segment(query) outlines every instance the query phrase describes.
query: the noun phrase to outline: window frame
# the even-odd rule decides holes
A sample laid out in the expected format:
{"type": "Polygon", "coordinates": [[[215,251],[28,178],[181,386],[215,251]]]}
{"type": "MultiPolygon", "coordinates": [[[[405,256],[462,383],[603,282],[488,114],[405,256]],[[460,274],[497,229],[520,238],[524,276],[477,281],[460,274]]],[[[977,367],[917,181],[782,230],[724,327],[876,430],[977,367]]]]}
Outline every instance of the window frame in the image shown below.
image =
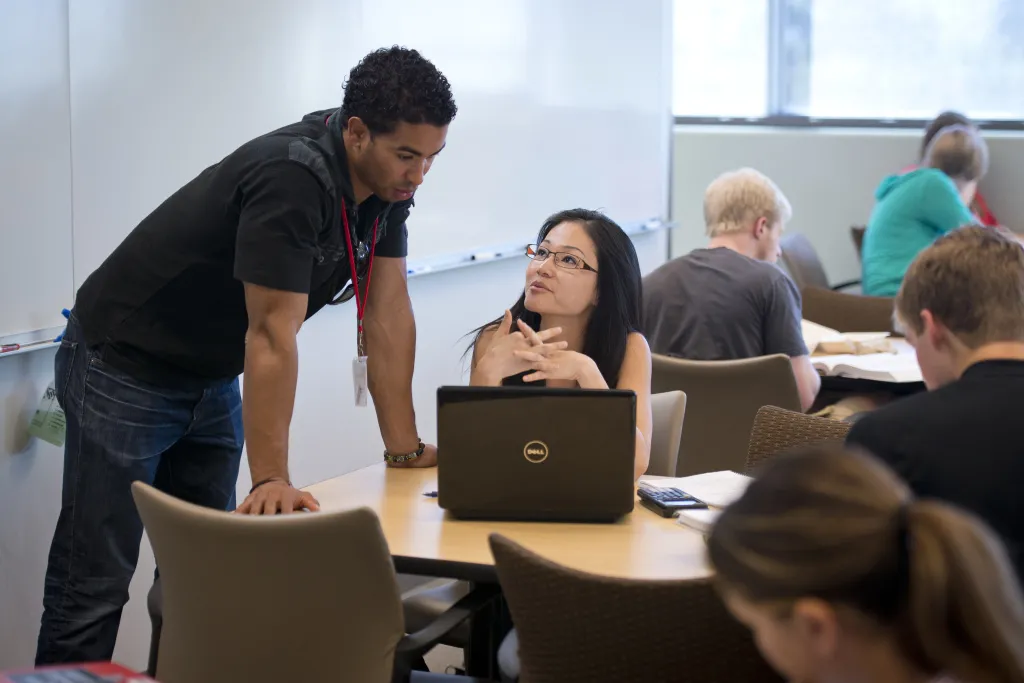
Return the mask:
{"type": "MultiPolygon", "coordinates": [[[[859,128],[882,129],[923,129],[930,123],[931,119],[903,118],[817,117],[786,113],[784,103],[791,100],[791,92],[795,89],[809,87],[807,69],[802,73],[792,65],[802,58],[807,62],[809,55],[798,53],[797,48],[805,52],[810,50],[810,40],[795,46],[783,41],[783,27],[789,25],[801,8],[790,0],[768,0],[767,41],[768,46],[766,99],[768,114],[762,117],[720,116],[673,115],[675,125],[700,126],[742,126],[794,128],[859,128]]],[[[1012,119],[971,119],[981,130],[1023,132],[1024,128],[1024,117],[1012,119]]]]}

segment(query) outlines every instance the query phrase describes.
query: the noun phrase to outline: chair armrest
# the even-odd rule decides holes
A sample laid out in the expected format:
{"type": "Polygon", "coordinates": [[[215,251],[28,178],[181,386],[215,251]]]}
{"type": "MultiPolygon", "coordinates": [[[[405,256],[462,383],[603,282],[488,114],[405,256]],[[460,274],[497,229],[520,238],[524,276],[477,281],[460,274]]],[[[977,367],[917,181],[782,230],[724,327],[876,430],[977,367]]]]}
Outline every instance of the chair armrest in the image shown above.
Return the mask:
{"type": "Polygon", "coordinates": [[[486,606],[500,594],[500,590],[497,585],[476,585],[471,592],[462,598],[427,626],[417,632],[406,635],[399,643],[396,650],[396,655],[414,655],[421,654],[433,647],[449,632],[478,611],[486,606]]]}
{"type": "Polygon", "coordinates": [[[841,290],[860,285],[862,280],[856,279],[842,282],[835,285],[831,286],[831,291],[841,291],[841,290]]]}

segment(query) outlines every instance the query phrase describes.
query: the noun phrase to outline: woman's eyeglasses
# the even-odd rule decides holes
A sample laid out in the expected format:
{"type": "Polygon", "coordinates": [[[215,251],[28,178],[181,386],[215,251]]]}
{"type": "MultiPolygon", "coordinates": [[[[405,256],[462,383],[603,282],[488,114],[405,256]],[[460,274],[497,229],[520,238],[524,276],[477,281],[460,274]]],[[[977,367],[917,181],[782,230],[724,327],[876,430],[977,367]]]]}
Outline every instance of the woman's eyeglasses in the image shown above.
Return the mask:
{"type": "Polygon", "coordinates": [[[550,257],[554,257],[554,264],[559,267],[566,269],[579,270],[586,270],[597,273],[598,271],[586,263],[579,255],[567,252],[554,252],[545,247],[537,245],[528,245],[526,249],[526,255],[533,260],[542,262],[546,260],[550,257]]]}

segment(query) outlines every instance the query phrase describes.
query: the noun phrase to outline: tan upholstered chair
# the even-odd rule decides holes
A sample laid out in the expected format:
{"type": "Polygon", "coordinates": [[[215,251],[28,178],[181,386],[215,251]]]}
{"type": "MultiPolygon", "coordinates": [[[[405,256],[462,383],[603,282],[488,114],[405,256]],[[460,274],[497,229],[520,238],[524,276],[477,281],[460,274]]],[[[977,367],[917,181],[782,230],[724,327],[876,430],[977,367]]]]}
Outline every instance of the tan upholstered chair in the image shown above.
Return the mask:
{"type": "Polygon", "coordinates": [[[802,300],[802,318],[842,332],[879,332],[884,331],[895,332],[893,321],[894,298],[885,297],[873,297],[839,292],[811,286],[803,288],[801,292],[802,300]]]}
{"type": "Polygon", "coordinates": [[[679,450],[686,409],[686,394],[680,390],[651,395],[651,404],[653,416],[653,426],[649,465],[646,473],[650,475],[667,476],[675,476],[679,450]]]}
{"type": "Polygon", "coordinates": [[[592,683],[712,681],[719,683],[754,683],[780,680],[758,654],[750,632],[730,616],[708,580],[643,581],[606,578],[559,566],[498,535],[489,538],[498,574],[517,633],[520,683],[592,683]]]}
{"type": "Polygon", "coordinates": [[[653,354],[652,391],[657,393],[676,390],[684,391],[687,396],[686,416],[681,438],[676,474],[682,476],[720,470],[742,471],[745,464],[749,436],[757,410],[767,404],[799,411],[802,406],[789,357],[781,354],[748,359],[724,361],[691,361],[653,354]]]}
{"type": "MultiPolygon", "coordinates": [[[[150,655],[160,683],[211,683],[229,681],[260,683],[301,680],[383,683],[410,679],[410,672],[394,665],[433,646],[444,633],[493,596],[477,592],[460,602],[428,631],[405,637],[400,598],[390,554],[375,514],[367,509],[258,518],[197,507],[136,481],[131,489],[153,548],[161,574],[157,590],[162,592],[162,622],[157,651],[150,655]]],[[[440,680],[415,674],[413,682],[440,680]]]]}
{"type": "Polygon", "coordinates": [[[766,406],[757,411],[751,434],[745,470],[748,474],[753,473],[757,467],[777,455],[797,447],[832,442],[843,442],[852,425],[851,423],[795,412],[771,406],[766,406]]]}
{"type": "Polygon", "coordinates": [[[860,284],[860,280],[852,280],[834,285],[830,283],[818,254],[806,236],[796,233],[784,235],[780,242],[781,252],[781,264],[790,275],[798,288],[802,289],[806,287],[819,287],[825,289],[840,290],[860,284]]]}

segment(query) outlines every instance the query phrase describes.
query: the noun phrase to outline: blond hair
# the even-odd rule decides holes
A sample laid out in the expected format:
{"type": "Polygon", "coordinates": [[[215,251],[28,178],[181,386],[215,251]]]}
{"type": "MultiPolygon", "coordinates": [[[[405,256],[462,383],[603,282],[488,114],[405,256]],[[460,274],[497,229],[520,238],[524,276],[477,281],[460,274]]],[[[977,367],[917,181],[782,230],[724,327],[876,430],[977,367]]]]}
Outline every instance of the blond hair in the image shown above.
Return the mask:
{"type": "Polygon", "coordinates": [[[988,148],[979,131],[972,126],[956,124],[940,129],[926,148],[923,159],[923,166],[942,171],[959,185],[978,180],[984,176],[988,168],[988,148]]]}
{"type": "Polygon", "coordinates": [[[1007,235],[1002,229],[979,226],[969,226],[954,231],[940,238],[916,257],[907,271],[895,302],[895,313],[898,326],[922,333],[921,311],[927,310],[971,350],[992,342],[1024,341],[1024,248],[1015,237],[1007,235]]]}
{"type": "Polygon", "coordinates": [[[745,168],[721,174],[706,189],[704,197],[704,213],[707,236],[714,237],[746,230],[760,218],[765,218],[771,225],[788,222],[792,216],[792,206],[777,185],[765,175],[752,168],[745,168]]]}
{"type": "Polygon", "coordinates": [[[809,596],[856,610],[889,631],[906,659],[927,675],[947,674],[970,683],[1024,683],[1024,601],[1003,546],[979,519],[939,502],[915,501],[906,487],[888,468],[872,458],[835,447],[818,447],[776,459],[750,486],[742,498],[723,512],[707,540],[709,557],[721,586],[754,603],[792,602],[809,596]]]}

